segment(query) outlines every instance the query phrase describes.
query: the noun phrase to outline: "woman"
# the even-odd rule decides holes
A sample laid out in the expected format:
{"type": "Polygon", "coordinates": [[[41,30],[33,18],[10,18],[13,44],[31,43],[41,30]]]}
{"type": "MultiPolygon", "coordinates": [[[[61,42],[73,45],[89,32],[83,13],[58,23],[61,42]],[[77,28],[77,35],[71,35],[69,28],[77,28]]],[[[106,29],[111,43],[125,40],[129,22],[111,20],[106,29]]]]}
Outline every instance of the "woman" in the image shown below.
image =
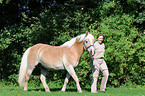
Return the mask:
{"type": "Polygon", "coordinates": [[[103,42],[102,43],[103,39],[103,35],[101,34],[100,34],[97,36],[97,40],[94,44],[95,51],[95,55],[93,57],[91,61],[91,65],[92,69],[93,77],[91,85],[91,92],[93,93],[97,93],[97,89],[96,87],[97,83],[97,79],[99,75],[99,69],[103,74],[103,75],[101,83],[100,91],[105,91],[106,86],[109,74],[108,69],[108,68],[104,59],[105,46],[103,42]]]}

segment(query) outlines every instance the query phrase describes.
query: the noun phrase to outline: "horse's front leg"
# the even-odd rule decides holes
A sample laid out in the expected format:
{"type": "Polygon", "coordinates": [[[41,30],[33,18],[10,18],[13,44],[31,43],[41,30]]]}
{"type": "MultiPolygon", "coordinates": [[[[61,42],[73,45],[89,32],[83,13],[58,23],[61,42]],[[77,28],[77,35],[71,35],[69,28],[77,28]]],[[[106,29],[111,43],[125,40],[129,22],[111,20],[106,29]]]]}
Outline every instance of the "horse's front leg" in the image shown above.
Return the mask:
{"type": "Polygon", "coordinates": [[[70,75],[72,76],[76,83],[78,92],[80,92],[81,94],[82,91],[80,86],[78,77],[77,76],[73,67],[74,66],[68,65],[70,66],[65,66],[65,67],[70,75]]]}
{"type": "Polygon", "coordinates": [[[65,91],[66,90],[66,86],[69,80],[70,76],[70,75],[71,74],[67,73],[64,83],[64,84],[61,91],[65,91]]]}

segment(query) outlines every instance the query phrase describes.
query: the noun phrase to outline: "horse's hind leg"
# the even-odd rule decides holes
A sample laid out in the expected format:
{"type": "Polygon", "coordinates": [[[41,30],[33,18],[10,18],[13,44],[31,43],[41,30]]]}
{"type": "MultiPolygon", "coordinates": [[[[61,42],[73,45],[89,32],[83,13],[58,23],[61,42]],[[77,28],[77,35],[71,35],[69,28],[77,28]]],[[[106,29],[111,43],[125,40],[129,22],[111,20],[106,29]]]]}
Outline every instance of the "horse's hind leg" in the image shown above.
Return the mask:
{"type": "Polygon", "coordinates": [[[47,84],[46,83],[46,77],[45,79],[47,71],[48,70],[42,69],[41,70],[41,77],[40,75],[41,82],[42,82],[45,89],[45,92],[50,92],[50,90],[47,84]]]}
{"type": "Polygon", "coordinates": [[[38,61],[36,60],[32,60],[32,61],[28,63],[27,67],[27,71],[25,77],[25,81],[24,90],[27,91],[27,87],[29,78],[36,65],[38,64],[38,61]]]}
{"type": "Polygon", "coordinates": [[[66,90],[66,86],[69,80],[68,79],[70,78],[70,74],[68,73],[67,73],[64,83],[64,84],[61,91],[65,91],[66,90]]]}
{"type": "Polygon", "coordinates": [[[32,68],[28,68],[26,74],[25,79],[25,83],[24,90],[27,91],[27,88],[29,77],[31,74],[34,68],[33,66],[32,68]]]}

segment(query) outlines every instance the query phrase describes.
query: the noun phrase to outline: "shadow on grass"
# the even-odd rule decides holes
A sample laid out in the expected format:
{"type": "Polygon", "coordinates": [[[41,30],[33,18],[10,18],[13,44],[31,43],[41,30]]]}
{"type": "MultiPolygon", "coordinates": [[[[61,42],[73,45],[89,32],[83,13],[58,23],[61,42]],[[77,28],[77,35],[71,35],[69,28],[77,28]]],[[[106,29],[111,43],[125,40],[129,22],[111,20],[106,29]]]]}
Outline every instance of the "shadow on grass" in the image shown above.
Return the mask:
{"type": "MultiPolygon", "coordinates": [[[[45,89],[43,88],[35,88],[37,89],[32,88],[27,90],[30,92],[33,91],[40,91],[45,92],[45,89]]],[[[78,92],[77,89],[78,88],[67,88],[65,92],[78,92]]],[[[50,88],[51,93],[52,92],[56,92],[61,91],[61,88],[50,88]]],[[[84,88],[86,89],[81,89],[88,92],[90,92],[90,88],[84,88]]]]}

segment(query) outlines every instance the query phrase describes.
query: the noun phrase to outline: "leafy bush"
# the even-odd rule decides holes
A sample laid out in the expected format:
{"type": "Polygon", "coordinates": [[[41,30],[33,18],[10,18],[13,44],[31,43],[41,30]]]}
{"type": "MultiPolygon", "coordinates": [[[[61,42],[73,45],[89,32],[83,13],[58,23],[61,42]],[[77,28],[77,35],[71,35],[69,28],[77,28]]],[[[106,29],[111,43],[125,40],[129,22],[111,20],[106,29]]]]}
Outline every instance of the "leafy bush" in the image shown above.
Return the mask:
{"type": "MultiPolygon", "coordinates": [[[[88,2],[83,0],[83,2],[75,0],[71,0],[66,2],[61,3],[56,0],[52,0],[54,1],[48,3],[52,3],[46,7],[46,4],[43,11],[38,14],[34,16],[33,15],[37,11],[30,10],[32,11],[29,13],[25,8],[26,12],[21,15],[21,21],[19,24],[15,23],[15,25],[8,26],[0,30],[0,63],[0,80],[8,80],[14,84],[17,80],[17,75],[19,71],[21,59],[23,54],[26,49],[35,44],[40,43],[50,44],[54,46],[60,45],[74,37],[83,33],[89,30],[90,33],[95,32],[95,39],[98,33],[102,33],[104,36],[104,40],[106,48],[105,57],[106,62],[108,66],[110,74],[109,78],[108,85],[113,86],[118,86],[122,84],[131,85],[130,83],[135,84],[144,84],[145,80],[144,78],[145,70],[145,44],[144,46],[145,40],[144,31],[143,27],[144,23],[144,19],[141,20],[141,22],[137,22],[137,18],[142,18],[142,16],[138,16],[136,12],[138,9],[138,7],[132,9],[132,3],[135,7],[136,3],[142,6],[140,10],[143,8],[144,3],[140,2],[137,0],[131,1],[133,0],[128,0],[123,2],[119,0],[111,1],[106,0],[96,1],[90,1],[88,2]],[[128,12],[125,5],[128,5],[127,8],[131,7],[128,12]],[[30,14],[32,12],[33,14],[30,14]]],[[[75,69],[76,73],[79,78],[81,86],[86,87],[90,87],[91,84],[92,74],[90,66],[90,58],[86,50],[80,59],[80,63],[75,69]]],[[[56,81],[57,84],[63,85],[64,80],[66,71],[59,72],[48,71],[48,82],[56,81]]],[[[34,83],[38,83],[38,87],[40,82],[39,77],[33,76],[31,78],[34,83]]],[[[76,85],[73,79],[70,79],[69,85],[74,86],[76,85]]],[[[102,76],[100,73],[99,82],[102,76]]],[[[10,7],[12,4],[9,4],[10,7]]]]}
{"type": "Polygon", "coordinates": [[[132,26],[133,18],[133,17],[126,14],[121,15],[123,16],[117,15],[112,15],[108,17],[104,18],[102,18],[100,23],[95,23],[90,26],[90,30],[95,32],[97,36],[97,34],[101,33],[104,35],[105,49],[106,47],[105,56],[106,57],[105,59],[108,65],[110,74],[109,81],[110,84],[113,85],[118,86],[121,84],[127,83],[127,81],[130,81],[139,84],[143,84],[144,80],[145,80],[143,77],[144,66],[143,66],[145,58],[144,60],[143,58],[145,53],[143,51],[145,47],[143,44],[144,41],[139,41],[145,38],[140,33],[138,33],[137,28],[134,27],[136,26],[132,26]],[[97,28],[97,29],[94,28],[98,27],[97,28]]]}

